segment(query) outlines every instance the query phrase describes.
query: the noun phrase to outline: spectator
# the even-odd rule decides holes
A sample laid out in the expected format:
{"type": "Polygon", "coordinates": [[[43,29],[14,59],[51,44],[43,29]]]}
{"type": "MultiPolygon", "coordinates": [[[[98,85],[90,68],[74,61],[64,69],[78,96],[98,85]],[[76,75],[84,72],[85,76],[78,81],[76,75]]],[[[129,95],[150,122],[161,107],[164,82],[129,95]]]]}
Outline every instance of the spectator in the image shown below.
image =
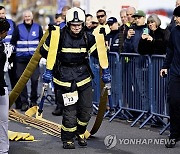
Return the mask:
{"type": "Polygon", "coordinates": [[[66,24],[65,19],[67,11],[72,7],[69,6],[64,6],[61,11],[62,15],[62,18],[64,21],[60,23],[60,28],[62,29],[66,24]]]}
{"type": "Polygon", "coordinates": [[[143,34],[143,29],[147,27],[146,22],[145,24],[146,19],[146,15],[143,11],[139,10],[133,15],[135,22],[136,25],[130,27],[127,33],[127,36],[124,42],[124,52],[129,53],[138,53],[138,47],[139,41],[141,38],[142,32],[143,34]]]}
{"type": "MultiPolygon", "coordinates": [[[[10,43],[12,36],[13,33],[15,28],[16,27],[15,22],[10,19],[7,19],[8,23],[9,21],[10,27],[10,28],[6,37],[2,40],[5,44],[5,50],[7,55],[7,59],[5,64],[5,68],[4,71],[7,72],[8,70],[8,73],[11,85],[11,88],[14,88],[15,84],[16,86],[17,80],[16,68],[15,53],[13,51],[13,47],[10,43]]],[[[0,6],[0,16],[1,18],[5,18],[6,20],[6,13],[5,8],[4,6],[0,6]]],[[[20,109],[21,107],[21,100],[19,96],[15,102],[16,106],[16,109],[20,109]]]]}
{"type": "Polygon", "coordinates": [[[120,34],[122,33],[124,35],[120,35],[119,34],[119,50],[120,52],[123,51],[123,47],[124,41],[127,35],[127,31],[130,25],[129,21],[128,23],[127,13],[127,9],[122,9],[120,12],[120,16],[122,24],[119,28],[120,32],[120,34]]]}
{"type": "Polygon", "coordinates": [[[146,30],[148,30],[147,32],[149,33],[143,33],[139,42],[138,48],[138,52],[143,55],[148,54],[152,55],[153,54],[166,54],[166,50],[169,37],[168,31],[160,28],[161,22],[161,21],[157,15],[155,14],[153,14],[148,17],[147,22],[149,29],[146,30]]]}
{"type": "Polygon", "coordinates": [[[106,42],[106,44],[108,47],[109,51],[114,52],[119,52],[119,32],[120,32],[118,28],[119,28],[118,22],[116,18],[114,17],[110,17],[107,21],[108,26],[109,24],[110,30],[111,30],[109,34],[107,34],[105,38],[106,42]]]}
{"type": "Polygon", "coordinates": [[[98,19],[97,21],[97,17],[92,17],[92,29],[95,29],[99,24],[98,19]]]}
{"type": "MultiPolygon", "coordinates": [[[[40,25],[36,23],[33,22],[33,15],[31,11],[27,10],[23,12],[23,23],[19,24],[15,30],[12,37],[11,44],[13,44],[15,46],[16,54],[17,68],[18,68],[16,71],[19,79],[25,69],[36,49],[41,38],[43,34],[43,31],[40,25]]],[[[37,95],[38,81],[40,72],[39,71],[39,67],[37,67],[37,68],[31,77],[31,90],[30,99],[31,101],[30,106],[32,106],[37,105],[38,93],[37,95]]],[[[22,103],[22,107],[21,109],[22,111],[26,111],[27,110],[29,106],[28,97],[28,93],[27,86],[25,86],[25,87],[20,95],[22,103]]]]}
{"type": "Polygon", "coordinates": [[[134,23],[134,16],[133,15],[135,14],[136,10],[134,7],[128,7],[126,11],[128,22],[130,26],[134,23]]]}
{"type": "Polygon", "coordinates": [[[179,6],[175,8],[173,13],[175,22],[176,22],[176,26],[172,29],[170,36],[169,43],[167,48],[167,52],[166,57],[164,61],[164,63],[160,72],[160,76],[163,77],[168,71],[169,68],[170,70],[170,77],[168,91],[168,99],[170,119],[170,135],[169,139],[171,139],[170,142],[165,145],[168,148],[173,148],[176,144],[177,140],[178,142],[180,138],[180,122],[179,124],[180,116],[180,90],[179,92],[180,86],[180,65],[179,61],[180,57],[180,13],[180,6],[179,6]]]}
{"type": "Polygon", "coordinates": [[[135,14],[136,10],[134,7],[128,7],[126,11],[127,19],[128,19],[128,23],[127,24],[126,23],[127,27],[125,27],[124,35],[125,39],[127,37],[127,33],[129,29],[129,27],[132,27],[136,25],[134,19],[133,15],[135,14]]]}
{"type": "Polygon", "coordinates": [[[8,154],[9,147],[8,130],[8,118],[9,104],[8,89],[6,83],[4,79],[4,67],[6,60],[6,55],[4,52],[4,45],[2,41],[6,36],[10,27],[10,25],[6,19],[2,18],[0,18],[0,111],[1,109],[0,114],[0,154],[8,154]]]}
{"type": "Polygon", "coordinates": [[[92,30],[92,17],[94,17],[90,14],[86,14],[86,19],[85,26],[85,30],[89,32],[92,32],[93,28],[92,30]]]}
{"type": "Polygon", "coordinates": [[[56,25],[59,25],[66,20],[63,19],[63,17],[62,13],[58,14],[55,14],[55,19],[54,20],[56,25]]]}
{"type": "Polygon", "coordinates": [[[129,25],[127,15],[127,9],[122,9],[120,12],[120,16],[122,24],[120,25],[126,26],[124,25],[128,26],[129,25]]]}
{"type": "Polygon", "coordinates": [[[106,16],[106,11],[101,9],[96,12],[96,16],[98,20],[99,24],[96,29],[101,29],[104,34],[105,35],[109,33],[110,32],[110,28],[109,27],[106,23],[107,15],[106,16]]]}
{"type": "MultiPolygon", "coordinates": [[[[133,16],[135,25],[134,23],[131,27],[130,27],[127,33],[127,36],[124,42],[124,46],[123,51],[126,53],[139,53],[138,51],[138,47],[139,41],[141,38],[142,33],[144,28],[147,28],[147,25],[145,24],[146,18],[146,14],[141,10],[137,10],[133,16]]],[[[136,66],[135,69],[135,80],[132,79],[132,85],[130,85],[134,87],[134,91],[133,89],[132,92],[135,91],[139,92],[140,97],[143,104],[148,104],[149,102],[147,91],[146,85],[145,78],[147,75],[147,70],[148,70],[145,64],[144,63],[146,62],[146,58],[144,57],[139,57],[139,59],[135,61],[134,62],[136,66]],[[142,68],[142,64],[144,64],[143,66],[142,68]],[[142,75],[143,73],[144,75],[144,76],[142,75]]],[[[139,115],[139,113],[132,111],[133,119],[138,117],[139,115]]],[[[126,63],[129,64],[129,60],[126,60],[126,63]]],[[[127,69],[129,69],[128,66],[127,64],[127,69]]],[[[131,75],[129,73],[130,77],[131,79],[131,75]]]]}

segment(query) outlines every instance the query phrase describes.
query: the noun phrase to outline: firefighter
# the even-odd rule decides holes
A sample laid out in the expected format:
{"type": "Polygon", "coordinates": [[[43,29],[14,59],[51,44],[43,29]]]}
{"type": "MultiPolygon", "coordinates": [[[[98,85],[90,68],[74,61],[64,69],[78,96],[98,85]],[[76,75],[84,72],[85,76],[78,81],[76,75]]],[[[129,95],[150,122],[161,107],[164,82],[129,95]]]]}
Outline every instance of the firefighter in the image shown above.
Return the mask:
{"type": "MultiPolygon", "coordinates": [[[[98,54],[96,49],[97,45],[95,40],[95,36],[88,32],[84,31],[85,25],[85,15],[83,10],[79,8],[74,7],[67,11],[66,18],[66,25],[60,32],[59,27],[55,26],[49,26],[50,32],[49,36],[40,50],[43,57],[47,57],[46,69],[42,77],[44,82],[47,83],[51,82],[53,80],[57,88],[58,103],[63,103],[63,115],[61,133],[61,139],[63,143],[63,149],[75,149],[74,138],[77,137],[79,146],[87,146],[86,140],[83,134],[86,130],[86,128],[91,117],[92,109],[92,79],[93,75],[89,66],[88,55],[90,54],[94,54],[94,56],[98,56],[101,61],[103,60],[102,65],[100,61],[102,69],[102,81],[105,83],[111,83],[111,77],[108,65],[103,63],[107,60],[107,51],[103,52],[101,49],[101,54],[98,54]]],[[[105,44],[103,41],[100,45],[105,44]]]]}

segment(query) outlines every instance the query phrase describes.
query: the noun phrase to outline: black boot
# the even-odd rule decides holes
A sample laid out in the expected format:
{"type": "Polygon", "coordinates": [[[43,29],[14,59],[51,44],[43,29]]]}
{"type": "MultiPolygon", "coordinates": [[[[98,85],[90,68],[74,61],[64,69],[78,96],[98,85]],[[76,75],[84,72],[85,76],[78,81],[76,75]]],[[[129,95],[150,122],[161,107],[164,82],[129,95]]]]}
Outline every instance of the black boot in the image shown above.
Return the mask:
{"type": "Polygon", "coordinates": [[[67,141],[65,142],[64,140],[63,144],[63,148],[66,149],[75,149],[75,146],[74,141],[67,141]]]}
{"type": "Polygon", "coordinates": [[[80,134],[82,135],[77,135],[78,144],[81,146],[87,146],[87,142],[85,137],[84,134],[80,134]]]}

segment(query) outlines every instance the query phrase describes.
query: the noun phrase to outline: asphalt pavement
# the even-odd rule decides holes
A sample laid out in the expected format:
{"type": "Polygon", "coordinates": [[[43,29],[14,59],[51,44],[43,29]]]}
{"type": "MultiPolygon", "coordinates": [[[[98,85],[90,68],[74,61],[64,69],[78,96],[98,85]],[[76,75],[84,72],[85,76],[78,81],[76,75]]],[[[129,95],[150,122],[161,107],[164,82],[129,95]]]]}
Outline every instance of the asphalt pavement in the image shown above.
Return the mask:
{"type": "MultiPolygon", "coordinates": [[[[9,121],[9,130],[23,132],[27,132],[31,134],[35,137],[35,141],[10,141],[10,149],[9,154],[61,154],[59,153],[70,154],[100,154],[104,153],[109,154],[155,154],[180,154],[180,144],[177,142],[176,148],[170,149],[165,148],[164,141],[167,138],[168,132],[167,130],[163,135],[159,135],[160,128],[152,128],[148,125],[139,130],[139,124],[133,127],[130,126],[131,123],[124,120],[116,119],[111,122],[107,121],[110,119],[105,118],[98,132],[92,137],[88,141],[88,146],[85,148],[80,147],[76,141],[76,149],[70,150],[66,150],[62,148],[62,144],[61,139],[47,134],[41,131],[23,124],[13,121],[9,121]]],[[[54,110],[55,106],[49,104],[45,104],[44,108],[43,117],[51,121],[61,124],[62,116],[54,116],[50,113],[54,110]]],[[[95,120],[96,115],[93,115],[88,126],[88,130],[90,130],[95,120]]]]}

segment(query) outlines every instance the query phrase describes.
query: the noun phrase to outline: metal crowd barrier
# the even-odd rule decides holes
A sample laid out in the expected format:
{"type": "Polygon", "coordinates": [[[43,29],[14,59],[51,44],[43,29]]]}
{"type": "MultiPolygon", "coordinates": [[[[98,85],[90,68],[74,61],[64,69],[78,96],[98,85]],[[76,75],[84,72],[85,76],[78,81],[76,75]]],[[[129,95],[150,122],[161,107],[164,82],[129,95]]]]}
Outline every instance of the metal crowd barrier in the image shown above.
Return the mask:
{"type": "Polygon", "coordinates": [[[150,75],[149,68],[150,60],[149,56],[140,56],[139,54],[129,53],[121,53],[120,56],[120,64],[119,62],[120,68],[120,75],[119,80],[122,84],[120,85],[120,89],[122,89],[122,93],[121,104],[119,104],[120,108],[119,109],[114,116],[111,117],[110,121],[111,121],[121,112],[122,114],[122,112],[126,113],[128,117],[134,117],[135,119],[131,126],[133,126],[142,118],[147,114],[149,113],[150,107],[150,103],[149,96],[150,98],[149,87],[149,78],[148,76],[150,75]],[[135,112],[138,114],[134,115],[133,116],[132,112],[128,112],[133,110],[135,114],[135,112]]]}
{"type": "Polygon", "coordinates": [[[151,58],[151,65],[152,73],[150,77],[152,79],[152,83],[151,100],[151,114],[146,120],[144,123],[145,125],[150,119],[154,118],[156,120],[161,122],[164,126],[164,127],[160,132],[161,135],[169,126],[170,125],[168,121],[169,121],[169,113],[168,109],[169,109],[167,101],[167,93],[169,77],[168,75],[166,78],[161,78],[159,74],[161,67],[162,67],[165,56],[166,55],[152,55],[151,58]],[[166,124],[164,120],[165,119],[167,120],[166,124]]]}
{"type": "MultiPolygon", "coordinates": [[[[112,88],[111,90],[113,103],[113,107],[116,108],[116,113],[110,118],[110,122],[120,114],[124,116],[126,119],[133,118],[135,119],[130,126],[134,126],[139,120],[143,120],[139,128],[142,128],[148,122],[156,122],[158,121],[162,123],[164,127],[159,134],[162,134],[169,126],[168,120],[169,118],[168,112],[167,95],[167,90],[168,78],[161,78],[159,75],[160,69],[163,63],[164,57],[163,55],[143,56],[138,54],[130,53],[123,53],[119,54],[115,52],[109,52],[108,59],[109,57],[109,64],[110,70],[112,77],[112,88]],[[167,122],[163,121],[167,118],[167,122]]],[[[98,106],[100,95],[100,81],[99,64],[98,60],[92,57],[91,60],[91,67],[95,76],[93,83],[94,95],[93,99],[95,104],[98,106]]]]}

